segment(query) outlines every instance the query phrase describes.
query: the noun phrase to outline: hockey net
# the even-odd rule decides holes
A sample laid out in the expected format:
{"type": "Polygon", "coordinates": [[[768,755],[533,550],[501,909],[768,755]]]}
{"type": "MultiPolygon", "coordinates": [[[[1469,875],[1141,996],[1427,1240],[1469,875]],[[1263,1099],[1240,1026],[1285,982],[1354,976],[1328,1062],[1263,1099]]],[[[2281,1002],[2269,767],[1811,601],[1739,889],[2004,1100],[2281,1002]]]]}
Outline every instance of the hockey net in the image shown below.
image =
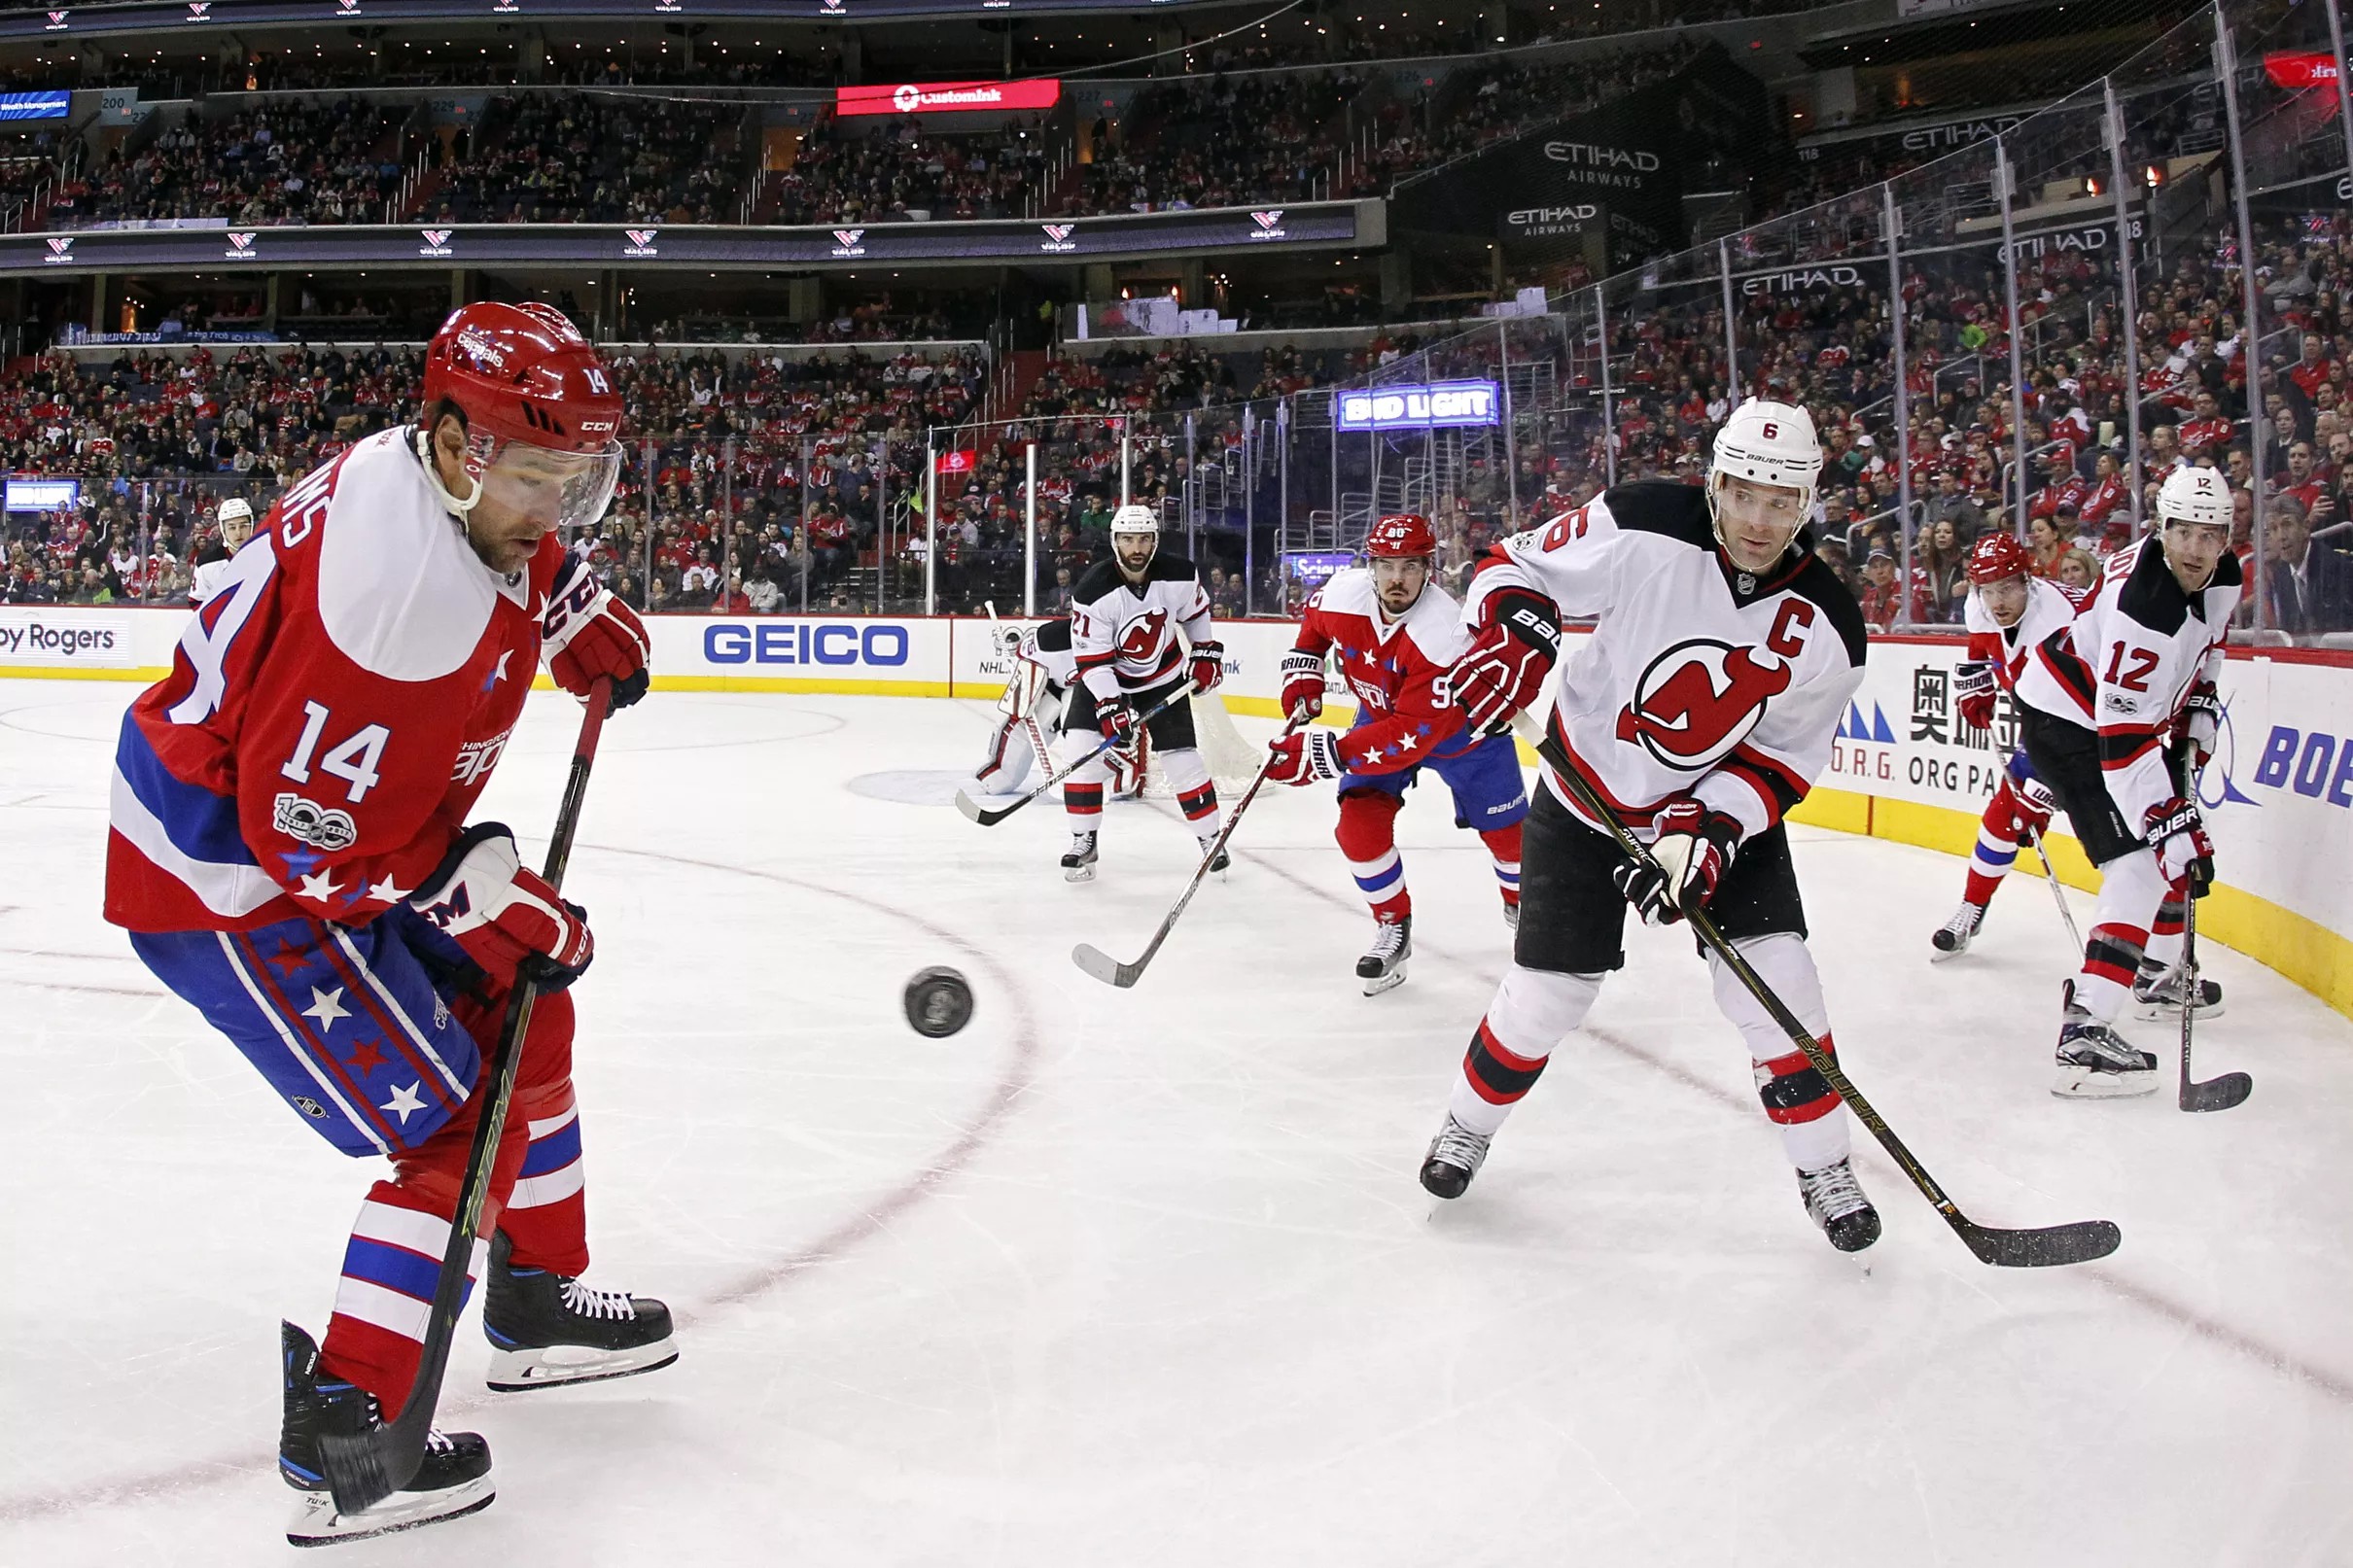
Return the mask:
{"type": "MultiPolygon", "coordinates": [[[[1263,747],[1254,747],[1241,735],[1220,695],[1213,691],[1206,695],[1196,694],[1189,699],[1197,745],[1221,798],[1231,800],[1247,788],[1267,755],[1263,747]]],[[[1146,743],[1144,797],[1156,799],[1173,798],[1176,792],[1168,781],[1156,750],[1146,743]]]]}

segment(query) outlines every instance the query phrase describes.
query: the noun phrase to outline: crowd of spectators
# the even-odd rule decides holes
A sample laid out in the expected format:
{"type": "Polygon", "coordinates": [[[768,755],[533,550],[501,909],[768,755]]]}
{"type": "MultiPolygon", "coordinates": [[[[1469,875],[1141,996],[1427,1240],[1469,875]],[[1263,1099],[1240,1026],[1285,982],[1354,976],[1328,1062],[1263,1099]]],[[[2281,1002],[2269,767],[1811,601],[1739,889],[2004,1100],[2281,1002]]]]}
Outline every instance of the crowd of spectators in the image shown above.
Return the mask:
{"type": "Polygon", "coordinates": [[[759,213],[762,221],[788,225],[869,224],[915,219],[990,219],[1021,214],[1041,193],[1046,177],[1045,137],[1040,123],[1022,123],[981,134],[943,134],[937,125],[911,116],[895,118],[872,131],[862,122],[825,119],[804,137],[790,167],[773,174],[759,213]]]}
{"type": "Polygon", "coordinates": [[[747,112],[743,106],[563,93],[535,93],[494,99],[479,129],[452,144],[450,158],[439,166],[440,187],[428,203],[439,222],[731,223],[738,219],[744,168],[737,142],[747,112]]]}
{"type": "Polygon", "coordinates": [[[191,116],[127,154],[119,149],[60,182],[49,205],[49,226],[57,227],[201,220],[229,224],[382,224],[402,174],[404,110],[388,111],[356,99],[320,104],[266,103],[212,120],[191,116]]]}

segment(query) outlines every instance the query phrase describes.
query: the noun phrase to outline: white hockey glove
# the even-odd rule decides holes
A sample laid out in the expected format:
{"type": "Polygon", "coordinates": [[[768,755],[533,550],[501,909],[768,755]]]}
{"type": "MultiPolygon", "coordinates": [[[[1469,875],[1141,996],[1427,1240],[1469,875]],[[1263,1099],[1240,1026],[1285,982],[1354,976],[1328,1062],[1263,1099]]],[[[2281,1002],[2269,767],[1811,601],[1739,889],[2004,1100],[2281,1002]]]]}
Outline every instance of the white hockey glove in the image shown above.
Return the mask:
{"type": "Polygon", "coordinates": [[[1612,871],[1613,881],[1647,924],[1672,925],[1709,901],[1737,851],[1740,830],[1737,820],[1688,796],[1670,803],[1653,819],[1657,831],[1647,862],[1627,861],[1612,871]]]}

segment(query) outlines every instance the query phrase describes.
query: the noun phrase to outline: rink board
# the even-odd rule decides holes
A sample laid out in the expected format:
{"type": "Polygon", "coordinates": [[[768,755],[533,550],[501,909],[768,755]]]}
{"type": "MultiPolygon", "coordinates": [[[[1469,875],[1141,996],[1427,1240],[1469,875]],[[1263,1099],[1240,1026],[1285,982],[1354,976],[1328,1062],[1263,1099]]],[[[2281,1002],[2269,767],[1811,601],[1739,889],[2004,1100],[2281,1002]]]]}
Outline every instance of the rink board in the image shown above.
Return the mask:
{"type": "MultiPolygon", "coordinates": [[[[2341,873],[2353,860],[2353,659],[2305,650],[2232,650],[2224,680],[2226,716],[2221,748],[2202,781],[2225,881],[2200,910],[2203,933],[2265,963],[2353,1016],[2353,883],[2341,873]]],[[[1963,649],[1953,639],[1875,639],[1862,686],[1841,725],[1831,763],[1797,820],[1966,855],[2017,732],[2006,699],[1989,734],[1959,722],[1950,680],[1963,649]]],[[[1012,672],[986,620],[829,615],[763,617],[650,616],[657,689],[995,698],[1012,672]]],[[[0,607],[0,677],[152,680],[162,676],[189,612],[157,609],[0,607]]],[[[1225,623],[1227,707],[1242,715],[1278,716],[1279,658],[1296,634],[1290,622],[1225,623]]],[[[2097,882],[2071,837],[2051,838],[2061,879],[2086,889],[2097,882]]],[[[1353,706],[1335,679],[1327,686],[1327,722],[1348,722],[1353,706]]]]}

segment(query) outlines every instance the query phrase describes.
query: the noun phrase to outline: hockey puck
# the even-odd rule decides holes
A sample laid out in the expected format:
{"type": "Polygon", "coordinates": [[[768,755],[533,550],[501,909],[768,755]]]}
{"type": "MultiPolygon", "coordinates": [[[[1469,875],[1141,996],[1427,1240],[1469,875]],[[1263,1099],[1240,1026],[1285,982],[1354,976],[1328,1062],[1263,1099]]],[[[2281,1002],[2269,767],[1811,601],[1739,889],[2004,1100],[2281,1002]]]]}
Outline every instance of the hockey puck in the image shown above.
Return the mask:
{"type": "Polygon", "coordinates": [[[968,983],[959,971],[946,967],[930,967],[915,974],[906,985],[903,999],[907,1021],[918,1033],[931,1038],[944,1038],[962,1030],[971,1019],[974,1009],[974,997],[968,983]]]}

